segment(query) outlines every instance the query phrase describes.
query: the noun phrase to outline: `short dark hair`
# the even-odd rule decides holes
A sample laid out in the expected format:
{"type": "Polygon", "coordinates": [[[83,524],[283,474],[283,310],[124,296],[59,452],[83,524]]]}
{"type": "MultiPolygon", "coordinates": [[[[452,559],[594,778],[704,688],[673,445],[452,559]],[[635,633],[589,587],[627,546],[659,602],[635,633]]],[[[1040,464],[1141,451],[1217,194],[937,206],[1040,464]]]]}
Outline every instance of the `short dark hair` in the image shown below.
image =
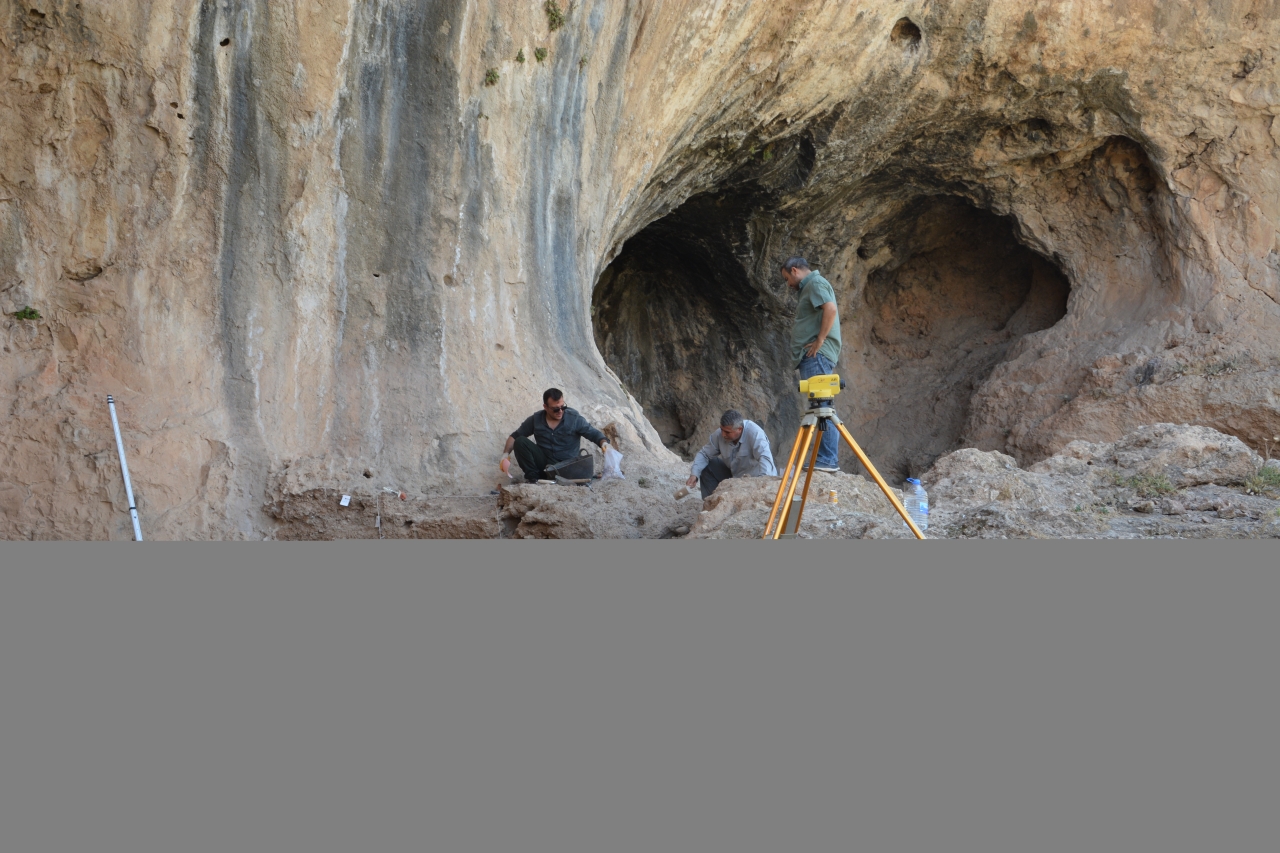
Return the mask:
{"type": "Polygon", "coordinates": [[[792,256],[783,263],[781,269],[785,271],[789,271],[796,268],[811,269],[810,265],[804,257],[798,256],[792,256]]]}
{"type": "Polygon", "coordinates": [[[560,389],[552,387],[545,390],[542,396],[544,405],[553,400],[559,400],[563,399],[563,393],[560,389]]]}
{"type": "Polygon", "coordinates": [[[741,414],[735,410],[731,409],[724,412],[720,419],[720,427],[726,427],[737,428],[743,426],[744,420],[741,414]]]}

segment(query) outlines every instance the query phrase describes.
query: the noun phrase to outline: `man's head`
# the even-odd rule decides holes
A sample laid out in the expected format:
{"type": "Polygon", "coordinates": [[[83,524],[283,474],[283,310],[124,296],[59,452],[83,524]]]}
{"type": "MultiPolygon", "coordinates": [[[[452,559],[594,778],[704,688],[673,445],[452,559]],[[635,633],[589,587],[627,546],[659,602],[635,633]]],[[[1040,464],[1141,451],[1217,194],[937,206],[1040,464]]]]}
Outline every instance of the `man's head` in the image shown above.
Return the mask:
{"type": "Polygon", "coordinates": [[[564,410],[568,407],[564,399],[564,394],[560,389],[552,387],[543,392],[543,401],[544,411],[549,419],[554,420],[559,420],[563,415],[564,410]]]}
{"type": "Polygon", "coordinates": [[[723,438],[732,442],[736,442],[740,437],[744,428],[744,420],[740,413],[732,409],[724,412],[720,420],[720,430],[723,438]]]}
{"type": "Polygon", "coordinates": [[[786,260],[781,267],[781,272],[788,286],[794,289],[798,289],[802,280],[812,272],[805,257],[794,256],[786,260]]]}

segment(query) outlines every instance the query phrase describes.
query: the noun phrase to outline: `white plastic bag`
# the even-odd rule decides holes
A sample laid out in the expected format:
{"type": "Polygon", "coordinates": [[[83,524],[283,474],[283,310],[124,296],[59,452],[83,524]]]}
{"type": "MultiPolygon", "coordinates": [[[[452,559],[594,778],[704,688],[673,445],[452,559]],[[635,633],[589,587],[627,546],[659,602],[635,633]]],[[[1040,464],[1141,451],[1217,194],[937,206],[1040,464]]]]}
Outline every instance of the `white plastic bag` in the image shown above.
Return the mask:
{"type": "Polygon", "coordinates": [[[602,482],[614,479],[625,479],[621,471],[622,454],[611,447],[604,452],[604,468],[602,476],[602,482]]]}

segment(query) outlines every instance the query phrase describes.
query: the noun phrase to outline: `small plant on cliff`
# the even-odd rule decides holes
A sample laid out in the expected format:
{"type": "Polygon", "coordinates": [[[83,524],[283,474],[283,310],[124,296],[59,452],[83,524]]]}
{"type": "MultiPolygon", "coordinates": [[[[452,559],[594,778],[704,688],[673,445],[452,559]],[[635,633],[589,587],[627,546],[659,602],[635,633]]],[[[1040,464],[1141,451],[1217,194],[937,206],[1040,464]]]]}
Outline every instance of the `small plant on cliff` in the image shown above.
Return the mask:
{"type": "Polygon", "coordinates": [[[1111,486],[1132,490],[1145,499],[1163,496],[1175,493],[1177,489],[1164,473],[1148,474],[1140,474],[1132,476],[1126,476],[1121,472],[1112,470],[1107,473],[1106,478],[1111,486]]]}
{"type": "Polygon", "coordinates": [[[492,86],[496,84],[500,78],[500,74],[497,68],[491,68],[486,71],[484,81],[486,86],[492,86]]]}
{"type": "Polygon", "coordinates": [[[15,319],[22,320],[29,320],[33,321],[43,319],[39,311],[28,306],[24,306],[22,309],[11,314],[15,319]]]}
{"type": "Polygon", "coordinates": [[[516,61],[521,64],[525,63],[526,59],[523,49],[521,47],[518,51],[516,57],[516,61]]]}
{"type": "Polygon", "coordinates": [[[581,57],[578,63],[578,67],[580,71],[584,69],[588,62],[588,55],[584,54],[581,57]]]}
{"type": "Polygon", "coordinates": [[[1280,493],[1280,469],[1273,466],[1265,466],[1243,483],[1244,491],[1249,494],[1260,495],[1272,493],[1280,493]]]}
{"type": "Polygon", "coordinates": [[[1229,375],[1238,372],[1240,368],[1240,361],[1235,357],[1205,365],[1204,374],[1207,377],[1213,377],[1221,375],[1229,375]]]}
{"type": "Polygon", "coordinates": [[[1140,496],[1146,498],[1157,497],[1174,493],[1176,489],[1165,474],[1141,474],[1129,478],[1126,485],[1134,490],[1140,496]]]}
{"type": "Polygon", "coordinates": [[[535,59],[538,63],[542,63],[546,59],[548,52],[544,47],[535,47],[534,54],[535,59]]]}
{"type": "Polygon", "coordinates": [[[562,27],[565,22],[565,16],[556,0],[547,0],[544,4],[544,8],[548,21],[549,30],[554,31],[562,27]]]}

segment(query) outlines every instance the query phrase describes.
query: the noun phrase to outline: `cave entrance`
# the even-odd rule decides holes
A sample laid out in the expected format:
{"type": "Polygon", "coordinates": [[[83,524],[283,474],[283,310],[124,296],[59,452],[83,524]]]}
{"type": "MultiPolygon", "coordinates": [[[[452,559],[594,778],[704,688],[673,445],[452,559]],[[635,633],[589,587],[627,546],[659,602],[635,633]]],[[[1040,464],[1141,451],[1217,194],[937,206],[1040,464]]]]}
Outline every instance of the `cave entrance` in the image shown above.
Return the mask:
{"type": "MultiPolygon", "coordinates": [[[[814,245],[810,259],[835,286],[841,314],[843,349],[837,369],[850,385],[835,407],[882,473],[895,482],[925,471],[938,456],[962,446],[972,398],[998,364],[1014,355],[1018,341],[1056,324],[1066,313],[1069,281],[1056,266],[1018,241],[1014,222],[949,195],[919,198],[864,234],[857,252],[846,252],[835,230],[831,246],[814,245]],[[844,265],[822,267],[813,255],[820,253],[844,265]]],[[[764,427],[773,444],[775,459],[786,457],[803,412],[789,355],[795,300],[775,270],[792,246],[773,245],[766,233],[797,232],[801,223],[753,225],[764,200],[720,195],[696,197],[632,237],[601,276],[593,293],[592,316],[596,342],[606,362],[641,405],[666,446],[689,460],[716,427],[722,410],[735,408],[764,427]]],[[[858,471],[853,455],[841,449],[842,468],[858,471]]]]}
{"type": "Polygon", "coordinates": [[[690,460],[718,425],[721,412],[732,407],[763,426],[775,444],[785,430],[794,430],[800,419],[791,406],[778,403],[794,398],[793,374],[787,361],[790,321],[789,308],[749,273],[754,262],[747,225],[757,202],[751,196],[697,196],[632,237],[601,276],[593,292],[592,315],[596,343],[607,364],[641,405],[666,447],[690,460]]]}
{"type": "Polygon", "coordinates": [[[923,473],[938,456],[962,446],[972,397],[998,364],[1015,354],[1018,341],[1054,325],[1066,315],[1070,285],[1062,270],[1018,241],[1013,220],[979,209],[956,197],[929,197],[918,200],[884,229],[866,239],[858,254],[871,260],[855,321],[845,335],[845,362],[853,392],[850,427],[879,469],[897,481],[923,473]],[[854,368],[853,350],[862,350],[854,368]]]}

